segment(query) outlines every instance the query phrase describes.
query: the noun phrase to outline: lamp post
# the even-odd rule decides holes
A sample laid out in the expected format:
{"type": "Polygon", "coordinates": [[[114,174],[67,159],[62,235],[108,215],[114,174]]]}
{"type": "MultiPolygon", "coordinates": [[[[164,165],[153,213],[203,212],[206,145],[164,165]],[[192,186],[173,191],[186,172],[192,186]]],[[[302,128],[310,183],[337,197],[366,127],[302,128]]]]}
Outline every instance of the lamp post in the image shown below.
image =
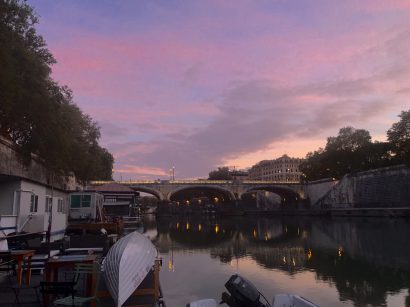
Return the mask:
{"type": "Polygon", "coordinates": [[[174,181],[175,179],[175,166],[172,166],[172,168],[170,168],[170,180],[174,181]]]}

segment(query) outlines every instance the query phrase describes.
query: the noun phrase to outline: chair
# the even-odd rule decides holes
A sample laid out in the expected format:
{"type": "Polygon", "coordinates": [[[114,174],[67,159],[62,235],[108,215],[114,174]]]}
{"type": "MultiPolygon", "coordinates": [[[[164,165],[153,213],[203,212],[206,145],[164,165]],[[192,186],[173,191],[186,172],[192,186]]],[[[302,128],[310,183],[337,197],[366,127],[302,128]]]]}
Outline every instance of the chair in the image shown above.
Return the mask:
{"type": "Polygon", "coordinates": [[[15,273],[15,261],[12,259],[10,251],[0,251],[0,272],[6,272],[8,277],[10,278],[10,274],[11,272],[13,276],[15,273]]]}
{"type": "MultiPolygon", "coordinates": [[[[15,304],[16,302],[19,307],[21,303],[19,298],[20,296],[21,291],[25,291],[27,290],[34,291],[34,292],[36,299],[37,304],[41,306],[39,291],[40,286],[38,283],[33,285],[31,282],[31,278],[28,278],[29,282],[28,284],[22,283],[21,285],[17,284],[17,281],[13,282],[11,282],[11,286],[10,286],[15,295],[15,304]]],[[[31,259],[24,259],[23,266],[24,270],[28,276],[31,276],[31,269],[32,271],[31,263],[31,259]]]]}
{"type": "Polygon", "coordinates": [[[54,301],[54,305],[59,306],[81,306],[86,303],[93,301],[95,301],[98,307],[100,306],[100,302],[97,296],[97,291],[99,283],[101,269],[99,264],[95,262],[96,263],[90,264],[80,263],[75,265],[75,283],[78,287],[78,280],[82,274],[85,278],[92,277],[94,281],[93,289],[91,289],[92,295],[87,297],[71,295],[54,301]]]}

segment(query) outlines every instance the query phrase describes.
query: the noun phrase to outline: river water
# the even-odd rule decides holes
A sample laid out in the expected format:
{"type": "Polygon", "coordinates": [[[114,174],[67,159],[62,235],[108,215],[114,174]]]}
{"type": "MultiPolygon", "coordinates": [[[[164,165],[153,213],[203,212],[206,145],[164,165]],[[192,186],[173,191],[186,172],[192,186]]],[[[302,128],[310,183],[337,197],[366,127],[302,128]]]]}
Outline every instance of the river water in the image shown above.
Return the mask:
{"type": "Polygon", "coordinates": [[[205,298],[220,299],[225,283],[231,275],[238,273],[250,280],[271,302],[273,295],[280,293],[293,293],[303,296],[321,306],[410,306],[410,220],[402,219],[358,218],[335,218],[261,217],[252,216],[219,218],[191,216],[156,219],[148,216],[145,221],[145,232],[157,247],[163,259],[160,278],[165,300],[168,307],[183,307],[190,301],[205,298]]]}

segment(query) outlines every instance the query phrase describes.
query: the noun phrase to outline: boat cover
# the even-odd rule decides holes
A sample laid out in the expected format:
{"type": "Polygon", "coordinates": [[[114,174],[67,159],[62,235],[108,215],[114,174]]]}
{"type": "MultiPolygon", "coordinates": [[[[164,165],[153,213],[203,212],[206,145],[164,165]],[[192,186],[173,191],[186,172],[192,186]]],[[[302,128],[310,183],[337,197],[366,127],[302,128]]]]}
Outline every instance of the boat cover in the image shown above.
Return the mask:
{"type": "Polygon", "coordinates": [[[117,307],[122,306],[125,302],[138,287],[144,279],[154,264],[157,255],[157,251],[155,247],[148,238],[138,232],[134,231],[119,240],[112,246],[108,252],[104,262],[104,276],[106,284],[111,295],[115,302],[117,307]]]}

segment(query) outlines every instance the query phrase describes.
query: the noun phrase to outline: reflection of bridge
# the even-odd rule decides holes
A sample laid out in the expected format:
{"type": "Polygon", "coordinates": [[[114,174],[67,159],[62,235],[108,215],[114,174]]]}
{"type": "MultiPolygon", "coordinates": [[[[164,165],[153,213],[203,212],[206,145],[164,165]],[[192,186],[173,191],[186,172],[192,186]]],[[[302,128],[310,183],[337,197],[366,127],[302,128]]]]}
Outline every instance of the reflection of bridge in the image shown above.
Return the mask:
{"type": "MultiPolygon", "coordinates": [[[[134,190],[151,194],[161,200],[165,200],[169,201],[173,200],[179,195],[189,191],[198,190],[208,192],[218,193],[222,195],[228,200],[232,201],[242,199],[242,195],[256,191],[268,191],[276,194],[281,197],[282,202],[296,202],[301,199],[306,198],[302,184],[285,182],[261,181],[245,181],[241,182],[225,180],[154,180],[152,181],[118,181],[117,183],[128,186],[134,190]]],[[[91,185],[100,185],[110,183],[106,181],[93,181],[91,185]]]]}

